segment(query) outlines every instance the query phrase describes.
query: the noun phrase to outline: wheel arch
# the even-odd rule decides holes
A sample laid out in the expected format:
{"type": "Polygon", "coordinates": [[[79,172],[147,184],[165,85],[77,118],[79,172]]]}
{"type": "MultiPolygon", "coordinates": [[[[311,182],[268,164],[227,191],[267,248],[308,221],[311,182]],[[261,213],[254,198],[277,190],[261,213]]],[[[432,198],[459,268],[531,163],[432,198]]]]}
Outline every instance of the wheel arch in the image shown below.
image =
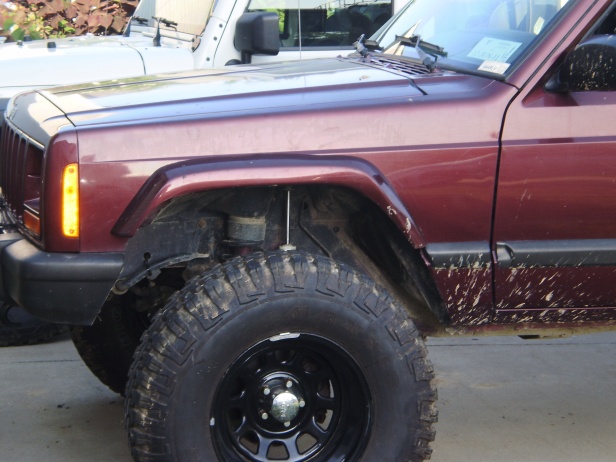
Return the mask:
{"type": "MultiPolygon", "coordinates": [[[[295,220],[309,245],[297,247],[318,252],[351,265],[368,274],[400,298],[407,300],[406,306],[422,307],[412,314],[418,319],[418,327],[427,326],[424,330],[432,329],[434,315],[441,324],[448,323],[448,316],[423,255],[423,236],[394,190],[374,166],[363,160],[341,156],[322,158],[308,157],[258,156],[211,161],[191,161],[174,164],[159,170],[145,183],[113,228],[115,233],[129,238],[124,270],[114,290],[121,293],[159,269],[182,263],[211,258],[218,261],[234,253],[220,254],[217,248],[229,240],[225,235],[230,216],[267,217],[268,234],[278,234],[258,249],[269,250],[278,248],[285,227],[282,205],[272,212],[268,205],[274,195],[291,188],[295,196],[294,209],[300,214],[307,209],[316,214],[302,221],[301,216],[295,220]],[[340,202],[333,213],[329,203],[316,207],[307,207],[304,195],[337,196],[340,202]],[[348,225],[345,204],[351,209],[362,209],[361,222],[353,222],[354,232],[331,231],[348,225]],[[165,248],[161,257],[148,260],[151,253],[147,247],[157,248],[157,242],[165,248]],[[192,243],[168,244],[170,235],[189,237],[192,243]],[[166,223],[170,216],[176,225],[166,223]]],[[[242,251],[238,243],[231,252],[242,251]]]]}
{"type": "Polygon", "coordinates": [[[168,165],[156,171],[143,185],[112,228],[112,233],[124,237],[132,237],[140,226],[152,219],[168,201],[183,195],[235,187],[284,186],[315,184],[345,186],[368,198],[382,209],[415,248],[423,248],[426,244],[424,237],[395,191],[380,171],[372,164],[361,159],[347,156],[324,156],[318,157],[306,155],[283,156],[279,155],[261,155],[257,156],[240,156],[219,159],[215,158],[189,160],[168,165]]]}

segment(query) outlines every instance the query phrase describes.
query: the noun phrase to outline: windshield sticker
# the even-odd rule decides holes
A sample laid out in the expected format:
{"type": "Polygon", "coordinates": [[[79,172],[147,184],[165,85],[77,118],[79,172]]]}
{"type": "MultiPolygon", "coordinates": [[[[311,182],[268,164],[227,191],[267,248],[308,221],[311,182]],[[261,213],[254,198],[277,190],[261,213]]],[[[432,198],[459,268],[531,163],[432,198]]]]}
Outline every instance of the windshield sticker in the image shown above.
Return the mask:
{"type": "Polygon", "coordinates": [[[493,61],[505,63],[522,44],[523,43],[496,39],[494,38],[484,37],[471,51],[468,55],[470,57],[486,61],[493,61]]]}
{"type": "Polygon", "coordinates": [[[538,35],[541,31],[545,23],[545,19],[543,17],[539,17],[535,23],[534,28],[533,26],[533,31],[535,35],[538,35]]]}
{"type": "Polygon", "coordinates": [[[484,61],[478,68],[478,70],[492,73],[497,74],[504,74],[510,65],[510,64],[506,63],[491,61],[484,61]]]}

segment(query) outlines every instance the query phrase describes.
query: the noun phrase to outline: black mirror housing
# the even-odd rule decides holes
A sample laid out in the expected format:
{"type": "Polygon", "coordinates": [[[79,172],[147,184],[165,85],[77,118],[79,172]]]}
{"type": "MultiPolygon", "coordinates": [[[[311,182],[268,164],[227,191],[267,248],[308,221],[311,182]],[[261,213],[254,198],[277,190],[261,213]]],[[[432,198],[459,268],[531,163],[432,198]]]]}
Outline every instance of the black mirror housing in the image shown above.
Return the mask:
{"type": "Polygon", "coordinates": [[[277,55],[280,48],[279,25],[279,19],[278,14],[271,12],[252,12],[243,14],[237,21],[234,42],[235,48],[241,52],[242,59],[242,63],[250,63],[252,55],[256,54],[273,55],[277,55]]]}
{"type": "Polygon", "coordinates": [[[616,91],[616,35],[596,35],[578,45],[575,49],[569,52],[559,70],[546,84],[545,90],[556,92],[587,91],[616,91]]]}

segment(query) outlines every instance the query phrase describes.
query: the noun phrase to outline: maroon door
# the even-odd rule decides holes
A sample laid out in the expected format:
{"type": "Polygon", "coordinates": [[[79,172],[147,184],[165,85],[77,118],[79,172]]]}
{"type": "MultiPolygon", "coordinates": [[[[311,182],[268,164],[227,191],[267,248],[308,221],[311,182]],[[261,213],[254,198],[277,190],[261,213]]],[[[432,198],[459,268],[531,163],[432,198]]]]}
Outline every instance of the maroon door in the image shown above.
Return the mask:
{"type": "Polygon", "coordinates": [[[504,124],[493,237],[493,248],[496,257],[495,276],[496,320],[545,320],[558,315],[560,320],[576,321],[613,318],[613,310],[600,308],[616,307],[616,92],[590,91],[551,94],[539,83],[534,87],[522,92],[509,109],[504,124]]]}

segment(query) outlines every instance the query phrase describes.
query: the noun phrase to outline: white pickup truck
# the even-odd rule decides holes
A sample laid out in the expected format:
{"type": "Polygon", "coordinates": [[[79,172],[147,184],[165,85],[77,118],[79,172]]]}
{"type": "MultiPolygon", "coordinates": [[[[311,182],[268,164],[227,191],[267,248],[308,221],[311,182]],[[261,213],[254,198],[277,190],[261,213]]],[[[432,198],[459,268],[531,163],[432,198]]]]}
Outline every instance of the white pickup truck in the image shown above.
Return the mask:
{"type": "Polygon", "coordinates": [[[393,0],[349,0],[344,2],[320,0],[142,0],[122,36],[88,36],[0,44],[0,69],[7,70],[0,73],[0,113],[4,113],[8,101],[13,95],[29,89],[162,73],[217,67],[249,61],[254,53],[254,63],[315,58],[345,54],[363,33],[368,38],[398,9],[409,0],[396,1],[394,8],[393,0]],[[253,50],[239,50],[242,43],[253,50]],[[272,37],[271,32],[274,28],[277,33],[272,37]]]}

